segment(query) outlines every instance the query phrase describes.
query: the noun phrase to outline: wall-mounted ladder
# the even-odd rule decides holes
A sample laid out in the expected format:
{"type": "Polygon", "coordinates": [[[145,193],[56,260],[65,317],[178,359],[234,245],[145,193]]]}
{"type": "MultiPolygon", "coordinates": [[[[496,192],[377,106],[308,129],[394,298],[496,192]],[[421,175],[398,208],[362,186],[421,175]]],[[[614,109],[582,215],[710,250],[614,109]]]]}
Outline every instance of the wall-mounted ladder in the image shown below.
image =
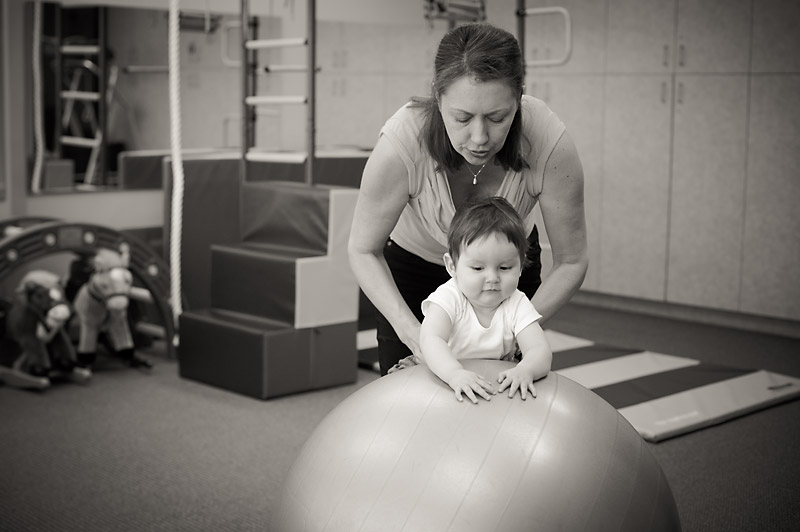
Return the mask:
{"type": "Polygon", "coordinates": [[[295,38],[257,39],[257,22],[249,16],[249,0],[241,0],[242,66],[243,113],[242,128],[242,154],[241,173],[242,181],[247,181],[247,162],[284,162],[305,163],[305,182],[309,185],[313,185],[313,173],[315,153],[315,139],[316,47],[316,9],[315,0],[307,0],[306,36],[295,38]],[[255,125],[258,106],[293,105],[306,105],[306,151],[293,153],[281,152],[267,152],[255,150],[255,125]],[[296,65],[282,64],[265,66],[264,71],[268,73],[303,72],[307,74],[306,95],[288,95],[270,96],[257,94],[258,51],[263,50],[290,47],[306,47],[307,53],[306,65],[296,65]]]}
{"type": "Polygon", "coordinates": [[[55,61],[56,69],[55,84],[56,89],[55,152],[63,156],[63,146],[68,146],[91,150],[89,156],[83,179],[85,186],[105,182],[106,162],[106,137],[104,133],[107,125],[107,117],[117,79],[117,67],[108,68],[106,52],[106,8],[97,7],[97,36],[95,40],[81,39],[89,42],[71,43],[62,37],[62,8],[56,5],[56,35],[57,43],[55,61]],[[67,88],[63,87],[64,70],[70,81],[67,88]]]}

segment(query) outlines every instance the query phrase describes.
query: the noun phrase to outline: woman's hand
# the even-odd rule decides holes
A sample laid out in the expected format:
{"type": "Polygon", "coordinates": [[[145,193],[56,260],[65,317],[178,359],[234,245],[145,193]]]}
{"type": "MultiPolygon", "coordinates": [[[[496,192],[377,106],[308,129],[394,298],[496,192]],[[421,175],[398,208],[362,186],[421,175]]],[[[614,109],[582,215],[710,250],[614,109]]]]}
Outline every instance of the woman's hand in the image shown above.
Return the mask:
{"type": "Polygon", "coordinates": [[[395,365],[388,369],[387,374],[390,374],[394,372],[415,366],[420,364],[420,358],[414,355],[410,355],[398,361],[395,365]]]}
{"type": "Polygon", "coordinates": [[[478,404],[477,395],[488,401],[496,393],[491,382],[475,372],[462,368],[454,371],[445,382],[454,390],[456,397],[459,401],[463,401],[463,396],[465,396],[474,404],[478,404]]]}

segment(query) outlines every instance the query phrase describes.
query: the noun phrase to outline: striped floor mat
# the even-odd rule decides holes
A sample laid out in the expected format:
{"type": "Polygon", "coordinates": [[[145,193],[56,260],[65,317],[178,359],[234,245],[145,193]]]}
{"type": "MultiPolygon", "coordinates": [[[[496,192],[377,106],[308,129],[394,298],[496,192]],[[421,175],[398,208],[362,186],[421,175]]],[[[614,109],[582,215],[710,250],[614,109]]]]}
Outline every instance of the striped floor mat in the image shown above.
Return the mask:
{"type": "MultiPolygon", "coordinates": [[[[596,344],[589,340],[547,330],[546,334],[554,353],[552,370],[591,389],[617,409],[636,429],[646,441],[656,442],[720,423],[800,396],[800,379],[762,370],[736,368],[705,363],[693,359],[646,351],[596,344]]],[[[359,357],[363,365],[370,365],[372,360],[377,360],[375,330],[359,331],[358,341],[359,357]]]]}

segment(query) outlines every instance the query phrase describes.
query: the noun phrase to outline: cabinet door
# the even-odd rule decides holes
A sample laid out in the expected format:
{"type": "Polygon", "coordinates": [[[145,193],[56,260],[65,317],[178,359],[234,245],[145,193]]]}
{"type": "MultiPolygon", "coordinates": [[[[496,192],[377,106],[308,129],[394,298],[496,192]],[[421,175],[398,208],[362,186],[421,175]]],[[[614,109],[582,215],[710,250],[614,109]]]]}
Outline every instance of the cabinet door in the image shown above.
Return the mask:
{"type": "Polygon", "coordinates": [[[755,0],[753,6],[752,71],[759,73],[800,73],[800,33],[797,29],[800,25],[800,3],[796,0],[755,0]]]}
{"type": "Polygon", "coordinates": [[[599,271],[601,291],[653,300],[663,300],[665,295],[667,232],[667,213],[669,197],[671,94],[670,75],[608,75],[606,79],[605,94],[604,143],[605,165],[602,195],[601,259],[599,271]]]}
{"type": "Polygon", "coordinates": [[[748,71],[750,46],[749,37],[751,29],[751,0],[679,0],[678,5],[677,60],[676,71],[690,73],[719,73],[723,72],[744,73],[748,71]]]}
{"type": "MultiPolygon", "coordinates": [[[[571,53],[565,65],[528,68],[529,72],[548,73],[573,72],[578,73],[603,73],[605,66],[606,25],[602,22],[606,19],[606,0],[560,0],[556,3],[552,0],[527,0],[526,8],[550,7],[556,5],[567,10],[571,21],[571,53]]],[[[543,14],[524,18],[525,32],[525,61],[537,59],[555,59],[564,55],[566,48],[564,16],[556,14],[543,14]]]]}
{"type": "Polygon", "coordinates": [[[671,71],[673,64],[675,24],[675,0],[609,0],[608,8],[607,61],[607,72],[612,73],[661,73],[671,71]]]}
{"type": "MultiPolygon", "coordinates": [[[[601,202],[603,171],[603,122],[604,114],[602,106],[597,104],[603,100],[604,83],[602,75],[562,75],[542,76],[529,74],[527,84],[529,94],[545,101],[564,123],[575,143],[582,163],[584,175],[584,201],[587,229],[588,251],[590,266],[583,284],[583,289],[596,290],[599,281],[601,202]]],[[[543,225],[538,223],[542,243],[549,244],[543,225]]],[[[542,253],[548,265],[552,264],[549,246],[542,253]]]]}
{"type": "Polygon", "coordinates": [[[752,76],[751,84],[745,215],[744,246],[742,269],[741,311],[795,320],[800,320],[800,217],[797,212],[800,201],[800,75],[752,76]]]}
{"type": "Polygon", "coordinates": [[[747,114],[747,75],[678,75],[676,82],[676,98],[674,116],[673,163],[670,220],[667,301],[730,310],[738,310],[741,254],[741,239],[743,224],[747,114]]]}

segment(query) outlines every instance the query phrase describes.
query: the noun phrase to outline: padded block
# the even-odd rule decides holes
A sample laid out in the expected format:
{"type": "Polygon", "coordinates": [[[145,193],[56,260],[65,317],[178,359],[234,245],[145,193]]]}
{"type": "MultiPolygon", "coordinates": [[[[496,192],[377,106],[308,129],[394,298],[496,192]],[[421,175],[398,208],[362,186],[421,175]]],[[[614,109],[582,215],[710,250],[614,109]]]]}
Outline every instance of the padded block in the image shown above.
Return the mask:
{"type": "MultiPolygon", "coordinates": [[[[366,162],[370,152],[363,150],[317,150],[314,168],[314,183],[318,185],[335,185],[356,188],[360,186],[361,179],[366,162]]],[[[280,181],[305,182],[306,163],[267,162],[248,162],[248,181],[280,181]]]]}
{"type": "Polygon", "coordinates": [[[128,152],[120,152],[117,158],[119,183],[120,187],[128,190],[143,189],[159,189],[163,187],[163,159],[171,154],[169,150],[154,150],[152,151],[128,152]]]}
{"type": "MultiPolygon", "coordinates": [[[[212,270],[211,307],[249,313],[268,318],[291,322],[297,328],[317,327],[358,320],[358,285],[350,268],[347,252],[347,243],[358,193],[356,189],[329,187],[319,187],[282,183],[264,183],[259,192],[274,191],[278,197],[289,198],[284,202],[278,202],[284,207],[294,200],[296,209],[279,216],[269,213],[275,204],[263,205],[263,221],[273,223],[269,228],[264,226],[259,238],[266,238],[282,226],[287,232],[269,241],[248,241],[240,245],[212,246],[212,270]],[[323,215],[325,245],[315,245],[314,241],[323,236],[323,230],[317,232],[316,223],[307,226],[308,235],[290,238],[292,234],[302,233],[304,210],[309,205],[310,218],[317,218],[323,215]],[[299,221],[283,220],[290,216],[299,221]]],[[[242,197],[254,202],[255,195],[251,195],[249,187],[242,197]]]]}
{"type": "Polygon", "coordinates": [[[297,261],[314,253],[314,251],[289,248],[280,248],[263,245],[243,244],[239,245],[213,245],[211,251],[211,307],[249,314],[293,324],[295,320],[296,304],[296,277],[297,261]]]}
{"type": "Polygon", "coordinates": [[[347,244],[358,194],[357,189],[337,188],[330,191],[330,217],[328,223],[328,254],[323,257],[301,258],[297,264],[297,277],[295,327],[302,328],[354,321],[358,321],[358,285],[350,267],[347,251],[347,244]]]}
{"type": "Polygon", "coordinates": [[[283,182],[269,182],[251,183],[242,184],[241,231],[242,239],[246,241],[266,243],[273,245],[318,250],[322,255],[328,252],[329,197],[331,189],[327,187],[310,187],[303,184],[283,182]]]}
{"type": "Polygon", "coordinates": [[[261,320],[222,311],[204,310],[183,313],[180,319],[181,341],[179,353],[179,373],[182,377],[253,397],[263,399],[351,383],[357,379],[356,324],[352,323],[309,329],[294,329],[291,325],[269,320],[261,320]]]}
{"type": "MultiPolygon", "coordinates": [[[[210,307],[211,267],[211,253],[210,248],[212,244],[229,244],[240,241],[239,228],[240,196],[239,173],[240,158],[219,156],[215,158],[184,159],[184,192],[181,249],[181,279],[182,293],[185,300],[184,309],[197,309],[210,307]]],[[[164,244],[164,256],[168,257],[170,244],[172,180],[170,160],[165,158],[162,169],[165,180],[165,210],[163,240],[164,244]]]]}
{"type": "Polygon", "coordinates": [[[67,188],[71,189],[75,183],[75,174],[74,161],[67,159],[45,159],[43,169],[42,188],[47,189],[54,189],[67,188]]]}

